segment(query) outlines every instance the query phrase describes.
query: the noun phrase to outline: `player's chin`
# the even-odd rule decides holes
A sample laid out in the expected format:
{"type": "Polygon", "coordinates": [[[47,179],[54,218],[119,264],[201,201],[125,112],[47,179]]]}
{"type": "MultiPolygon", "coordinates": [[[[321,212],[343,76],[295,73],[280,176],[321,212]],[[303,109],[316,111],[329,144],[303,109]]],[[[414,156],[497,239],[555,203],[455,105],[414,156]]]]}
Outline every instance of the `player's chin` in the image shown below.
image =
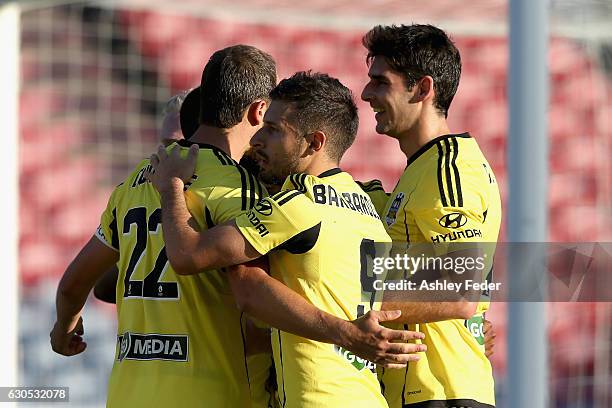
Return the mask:
{"type": "Polygon", "coordinates": [[[378,122],[375,129],[378,134],[384,135],[388,135],[389,129],[389,125],[388,127],[387,123],[382,123],[378,122]]]}
{"type": "Polygon", "coordinates": [[[270,175],[270,170],[265,164],[260,161],[258,161],[259,173],[260,178],[265,179],[266,179],[270,178],[271,174],[270,175]]]}
{"type": "Polygon", "coordinates": [[[278,181],[277,177],[268,170],[265,169],[260,167],[260,171],[259,176],[260,180],[266,185],[272,185],[278,183],[278,181]]]}

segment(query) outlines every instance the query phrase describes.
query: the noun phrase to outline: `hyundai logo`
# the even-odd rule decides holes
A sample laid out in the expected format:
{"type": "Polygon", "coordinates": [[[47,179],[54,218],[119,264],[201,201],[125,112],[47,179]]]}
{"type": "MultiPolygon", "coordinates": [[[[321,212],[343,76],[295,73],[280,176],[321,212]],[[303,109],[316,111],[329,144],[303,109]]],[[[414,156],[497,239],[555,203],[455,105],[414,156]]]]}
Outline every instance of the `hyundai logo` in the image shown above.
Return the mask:
{"type": "Polygon", "coordinates": [[[255,207],[255,210],[261,214],[265,216],[270,216],[272,213],[272,206],[271,204],[268,200],[264,199],[259,201],[255,207]]]}
{"type": "Polygon", "coordinates": [[[451,213],[442,217],[439,221],[440,225],[445,228],[451,228],[456,229],[461,227],[467,223],[467,218],[464,214],[458,213],[451,213]]]}

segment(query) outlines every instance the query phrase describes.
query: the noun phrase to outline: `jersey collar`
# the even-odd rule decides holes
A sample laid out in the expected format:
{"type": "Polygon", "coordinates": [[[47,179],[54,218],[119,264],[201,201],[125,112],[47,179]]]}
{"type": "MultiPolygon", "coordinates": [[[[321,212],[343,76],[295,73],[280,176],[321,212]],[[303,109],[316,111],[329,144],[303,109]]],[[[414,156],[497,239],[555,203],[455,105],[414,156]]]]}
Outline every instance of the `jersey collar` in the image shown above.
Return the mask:
{"type": "Polygon", "coordinates": [[[195,142],[186,139],[182,139],[175,142],[178,144],[183,147],[189,147],[194,144],[199,146],[200,148],[204,149],[208,149],[222,153],[225,156],[230,157],[227,153],[218,147],[210,144],[195,142]]]}
{"type": "Polygon", "coordinates": [[[416,159],[424,154],[428,150],[435,145],[440,141],[447,139],[454,138],[471,138],[471,135],[467,132],[460,134],[450,134],[439,136],[431,140],[424,145],[408,159],[406,167],[413,163],[416,159]]]}
{"type": "Polygon", "coordinates": [[[318,175],[317,177],[320,178],[331,176],[342,172],[343,171],[339,168],[332,168],[318,175]]]}

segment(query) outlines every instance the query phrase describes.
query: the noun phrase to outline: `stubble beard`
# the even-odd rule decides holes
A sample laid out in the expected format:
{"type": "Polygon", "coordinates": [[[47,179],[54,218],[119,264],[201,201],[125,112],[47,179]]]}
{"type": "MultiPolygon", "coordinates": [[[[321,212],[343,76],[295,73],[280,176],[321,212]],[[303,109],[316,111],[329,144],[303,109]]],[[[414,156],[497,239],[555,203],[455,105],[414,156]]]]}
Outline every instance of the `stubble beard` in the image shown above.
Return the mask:
{"type": "Polygon", "coordinates": [[[265,185],[277,185],[282,186],[289,175],[299,172],[299,154],[297,148],[296,151],[290,154],[285,162],[277,164],[276,166],[268,171],[262,170],[260,173],[260,178],[265,185]]]}

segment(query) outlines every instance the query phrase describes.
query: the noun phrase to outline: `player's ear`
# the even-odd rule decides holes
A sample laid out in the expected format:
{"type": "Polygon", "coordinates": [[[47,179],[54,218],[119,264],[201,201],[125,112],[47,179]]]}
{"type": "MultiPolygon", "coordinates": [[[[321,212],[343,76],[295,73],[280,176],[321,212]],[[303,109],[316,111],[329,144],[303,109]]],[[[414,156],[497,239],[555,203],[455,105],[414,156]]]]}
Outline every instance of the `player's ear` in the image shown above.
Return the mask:
{"type": "Polygon", "coordinates": [[[413,102],[422,102],[429,99],[433,99],[434,95],[434,79],[430,76],[425,76],[418,80],[414,87],[415,92],[413,98],[413,102]]]}
{"type": "Polygon", "coordinates": [[[305,136],[306,141],[308,144],[307,150],[310,151],[307,153],[313,153],[319,151],[324,147],[327,142],[327,137],[325,133],[321,131],[315,131],[305,136]]]}
{"type": "Polygon", "coordinates": [[[263,122],[265,112],[269,106],[265,100],[258,100],[252,103],[251,103],[246,113],[247,120],[251,126],[260,126],[263,122]]]}

